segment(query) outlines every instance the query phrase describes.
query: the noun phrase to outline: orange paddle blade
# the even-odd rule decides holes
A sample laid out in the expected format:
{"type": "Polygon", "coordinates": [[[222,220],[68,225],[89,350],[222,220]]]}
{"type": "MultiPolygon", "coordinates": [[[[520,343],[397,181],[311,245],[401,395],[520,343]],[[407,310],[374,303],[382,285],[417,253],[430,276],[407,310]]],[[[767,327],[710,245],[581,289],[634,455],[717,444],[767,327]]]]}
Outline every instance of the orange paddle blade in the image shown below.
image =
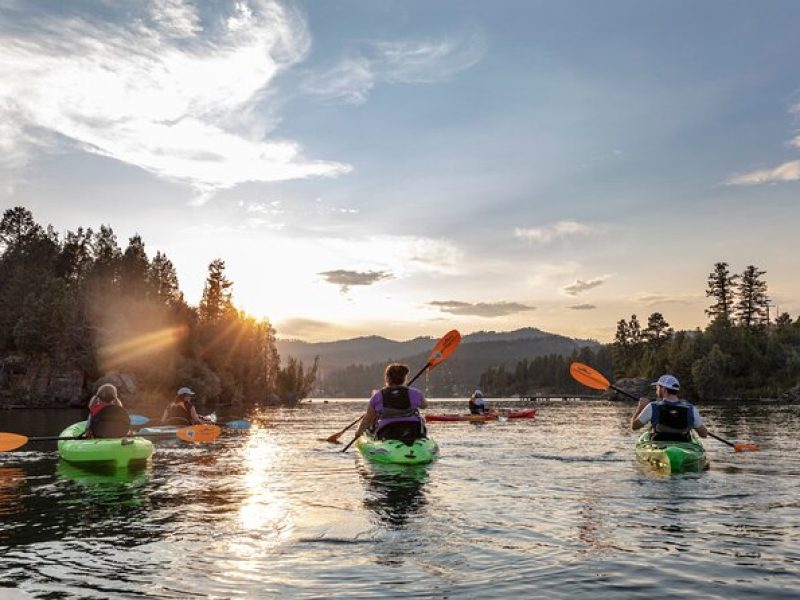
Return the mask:
{"type": "Polygon", "coordinates": [[[441,338],[434,348],[429,358],[428,363],[429,368],[432,369],[445,360],[454,352],[459,345],[461,340],[461,334],[456,330],[452,330],[441,338]]]}
{"type": "Polygon", "coordinates": [[[570,373],[573,378],[579,382],[587,386],[595,389],[604,390],[608,389],[610,385],[609,381],[599,372],[585,364],[578,362],[573,362],[570,367],[570,373]]]}
{"type": "Polygon", "coordinates": [[[208,424],[201,424],[182,428],[177,431],[176,434],[182,441],[198,443],[201,442],[210,442],[216,440],[221,433],[221,429],[219,426],[208,424]]]}
{"type": "Polygon", "coordinates": [[[739,452],[752,451],[752,452],[759,451],[759,445],[751,443],[735,442],[734,447],[735,452],[739,452]]]}
{"type": "Polygon", "coordinates": [[[16,449],[24,445],[28,442],[28,437],[22,435],[10,433],[0,433],[0,452],[11,451],[16,449]]]}

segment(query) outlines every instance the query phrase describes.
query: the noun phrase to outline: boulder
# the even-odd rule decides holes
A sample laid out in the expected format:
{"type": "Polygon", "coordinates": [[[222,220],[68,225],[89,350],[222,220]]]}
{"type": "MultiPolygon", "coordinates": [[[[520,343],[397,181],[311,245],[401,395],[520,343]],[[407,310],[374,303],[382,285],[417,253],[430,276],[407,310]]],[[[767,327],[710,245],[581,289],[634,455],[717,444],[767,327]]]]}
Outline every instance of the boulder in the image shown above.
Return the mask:
{"type": "MultiPolygon", "coordinates": [[[[622,378],[613,383],[614,387],[621,389],[637,398],[645,396],[653,397],[653,391],[650,380],[643,378],[622,378]]],[[[609,390],[609,398],[618,400],[631,401],[628,397],[618,393],[613,390],[609,390]]]]}

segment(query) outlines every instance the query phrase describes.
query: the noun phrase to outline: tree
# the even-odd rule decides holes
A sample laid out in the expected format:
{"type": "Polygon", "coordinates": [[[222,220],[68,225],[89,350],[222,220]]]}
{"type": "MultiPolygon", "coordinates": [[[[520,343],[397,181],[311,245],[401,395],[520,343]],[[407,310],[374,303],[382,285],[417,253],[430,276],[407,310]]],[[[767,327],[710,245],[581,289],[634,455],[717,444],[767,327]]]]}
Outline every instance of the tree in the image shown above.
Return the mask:
{"type": "Polygon", "coordinates": [[[642,333],[642,337],[646,343],[656,348],[660,347],[663,343],[673,335],[674,331],[670,326],[661,313],[655,312],[649,316],[647,326],[642,333]]]}
{"type": "Polygon", "coordinates": [[[149,276],[150,266],[143,241],[140,235],[136,234],[129,239],[129,243],[120,260],[120,284],[121,290],[125,295],[136,298],[142,298],[148,295],[149,287],[149,276]]]}
{"type": "Polygon", "coordinates": [[[35,221],[31,212],[23,207],[17,206],[4,212],[0,225],[0,247],[5,251],[9,249],[20,245],[23,240],[31,235],[31,234],[41,232],[41,228],[35,221]]]}
{"type": "Polygon", "coordinates": [[[167,305],[181,303],[184,295],[180,292],[177,274],[174,265],[166,256],[158,250],[149,267],[149,278],[152,289],[156,299],[167,305]]]}
{"type": "Polygon", "coordinates": [[[215,259],[209,265],[208,274],[199,308],[199,318],[204,321],[215,321],[225,316],[236,312],[232,302],[232,294],[230,289],[233,284],[225,275],[225,262],[220,259],[215,259]]]}
{"type": "Polygon", "coordinates": [[[730,369],[732,361],[731,357],[723,352],[718,345],[714,344],[709,353],[705,356],[694,361],[691,371],[694,388],[701,399],[718,399],[726,396],[730,389],[730,369]]]}
{"type": "Polygon", "coordinates": [[[761,277],[767,273],[750,264],[741,275],[740,281],[737,285],[737,294],[738,300],[735,307],[735,311],[738,322],[747,329],[758,325],[762,325],[766,322],[768,309],[767,284],[761,277]]]}
{"type": "Polygon", "coordinates": [[[720,322],[726,325],[730,323],[733,309],[735,285],[738,275],[731,275],[729,271],[727,262],[720,262],[715,263],[714,270],[708,275],[708,286],[706,292],[706,296],[714,299],[714,303],[705,311],[710,318],[712,322],[720,322]]]}

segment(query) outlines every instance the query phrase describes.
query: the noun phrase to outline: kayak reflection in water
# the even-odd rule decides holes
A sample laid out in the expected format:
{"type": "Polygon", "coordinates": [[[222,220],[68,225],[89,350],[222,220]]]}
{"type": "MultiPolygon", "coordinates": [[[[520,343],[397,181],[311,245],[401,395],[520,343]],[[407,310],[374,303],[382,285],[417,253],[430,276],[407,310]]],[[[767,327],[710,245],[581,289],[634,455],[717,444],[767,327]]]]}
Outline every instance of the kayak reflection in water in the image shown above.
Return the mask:
{"type": "Polygon", "coordinates": [[[691,441],[691,430],[695,430],[700,437],[706,438],[708,433],[698,409],[692,404],[678,397],[680,386],[678,379],[671,375],[665,373],[658,381],[651,384],[656,390],[657,401],[652,401],[646,397],[640,398],[637,409],[631,420],[631,429],[635,431],[644,427],[649,424],[653,432],[651,438],[655,441],[691,441]]]}
{"type": "Polygon", "coordinates": [[[175,397],[166,408],[161,418],[162,424],[166,425],[185,426],[210,423],[213,422],[197,414],[193,399],[196,395],[189,387],[181,387],[177,392],[175,397]]]}
{"type": "Polygon", "coordinates": [[[118,396],[117,389],[113,384],[108,383],[100,386],[90,401],[88,407],[89,411],[84,438],[113,438],[126,436],[129,432],[130,418],[118,396]]]}
{"type": "Polygon", "coordinates": [[[491,412],[484,399],[482,392],[476,389],[469,399],[469,408],[470,414],[477,415],[483,415],[491,412]]]}
{"type": "Polygon", "coordinates": [[[424,420],[418,410],[427,407],[427,402],[420,390],[405,385],[409,369],[406,364],[392,363],[386,366],[384,375],[386,387],[374,393],[369,402],[365,416],[362,420],[354,438],[360,437],[365,431],[370,431],[376,439],[394,439],[408,441],[426,437],[426,432],[424,420]]]}

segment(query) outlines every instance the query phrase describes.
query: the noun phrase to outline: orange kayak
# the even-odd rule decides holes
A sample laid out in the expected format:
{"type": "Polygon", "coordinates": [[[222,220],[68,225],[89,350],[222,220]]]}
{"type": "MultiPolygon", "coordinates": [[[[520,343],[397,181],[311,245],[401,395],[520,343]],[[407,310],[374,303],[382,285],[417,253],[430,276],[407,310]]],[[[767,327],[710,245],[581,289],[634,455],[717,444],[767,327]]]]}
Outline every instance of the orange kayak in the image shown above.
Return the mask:
{"type": "Polygon", "coordinates": [[[473,421],[471,422],[492,421],[497,420],[500,416],[512,419],[531,419],[535,417],[537,410],[533,408],[519,411],[511,411],[507,413],[492,413],[481,415],[451,415],[439,414],[425,415],[425,420],[431,422],[437,421],[444,422],[473,421]]]}

